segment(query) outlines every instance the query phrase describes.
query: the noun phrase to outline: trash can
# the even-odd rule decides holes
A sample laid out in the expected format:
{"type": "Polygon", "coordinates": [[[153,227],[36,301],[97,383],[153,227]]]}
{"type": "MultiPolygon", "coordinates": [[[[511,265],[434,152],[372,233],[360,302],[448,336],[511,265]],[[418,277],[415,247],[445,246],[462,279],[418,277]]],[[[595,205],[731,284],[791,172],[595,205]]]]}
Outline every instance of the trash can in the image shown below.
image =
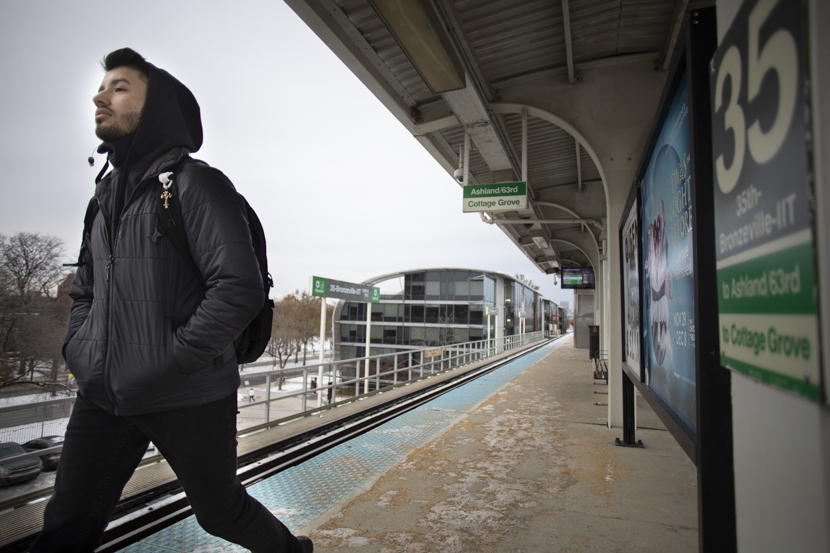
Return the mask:
{"type": "Polygon", "coordinates": [[[599,359],[600,342],[599,341],[599,325],[588,325],[589,333],[589,358],[593,360],[599,359]]]}

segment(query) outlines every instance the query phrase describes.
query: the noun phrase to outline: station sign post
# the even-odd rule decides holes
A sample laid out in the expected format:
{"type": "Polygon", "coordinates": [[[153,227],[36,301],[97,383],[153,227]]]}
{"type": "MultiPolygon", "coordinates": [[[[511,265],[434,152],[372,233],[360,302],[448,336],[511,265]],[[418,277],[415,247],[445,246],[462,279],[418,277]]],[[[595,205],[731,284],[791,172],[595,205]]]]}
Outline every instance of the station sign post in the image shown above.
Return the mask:
{"type": "Polygon", "coordinates": [[[488,354],[489,356],[490,340],[490,307],[485,305],[486,326],[487,328],[486,332],[487,340],[487,344],[488,354]]]}
{"type": "Polygon", "coordinates": [[[487,331],[487,355],[489,355],[491,346],[491,321],[490,316],[493,315],[496,317],[494,327],[498,325],[498,308],[485,305],[485,311],[487,331]]]}
{"type": "MultiPolygon", "coordinates": [[[[325,339],[326,301],[328,297],[366,303],[378,303],[380,299],[380,288],[320,277],[312,276],[310,289],[313,297],[321,297],[320,347],[318,381],[318,408],[323,402],[322,386],[323,380],[323,365],[324,361],[323,346],[325,339]]],[[[364,394],[369,392],[369,359],[371,332],[371,306],[367,306],[367,319],[365,341],[365,369],[364,394]]]]}

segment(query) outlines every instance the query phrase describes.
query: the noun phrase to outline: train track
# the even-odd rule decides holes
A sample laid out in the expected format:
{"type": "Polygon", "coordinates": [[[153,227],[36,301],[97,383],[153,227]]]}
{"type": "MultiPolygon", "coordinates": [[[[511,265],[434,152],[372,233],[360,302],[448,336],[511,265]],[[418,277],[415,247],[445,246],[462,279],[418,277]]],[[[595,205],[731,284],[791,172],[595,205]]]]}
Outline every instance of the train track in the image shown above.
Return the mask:
{"type": "MultiPolygon", "coordinates": [[[[492,371],[547,344],[550,340],[545,340],[523,350],[441,381],[330,422],[319,425],[312,429],[244,453],[239,458],[238,476],[246,487],[306,461],[334,447],[369,431],[378,426],[492,371]]],[[[177,480],[173,479],[150,487],[120,500],[97,553],[107,553],[117,551],[191,515],[191,508],[177,480]]],[[[0,553],[21,553],[27,551],[38,532],[32,532],[0,544],[0,553]]]]}

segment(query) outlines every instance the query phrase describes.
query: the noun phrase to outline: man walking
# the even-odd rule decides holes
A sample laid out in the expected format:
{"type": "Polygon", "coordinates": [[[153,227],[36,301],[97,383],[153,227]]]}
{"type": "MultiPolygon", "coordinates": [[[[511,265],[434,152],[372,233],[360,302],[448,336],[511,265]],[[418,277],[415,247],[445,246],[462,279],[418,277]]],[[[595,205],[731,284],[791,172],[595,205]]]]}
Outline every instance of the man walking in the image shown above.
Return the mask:
{"type": "Polygon", "coordinates": [[[78,395],[68,426],[54,493],[45,510],[43,529],[31,552],[91,552],[95,550],[123,489],[152,440],[175,472],[203,529],[257,553],[312,553],[311,539],[295,536],[261,504],[249,496],[236,475],[236,420],[239,379],[233,341],[263,306],[263,285],[249,234],[244,203],[222,172],[188,158],[202,146],[201,111],[193,95],[182,83],[126,47],[108,54],[103,63],[106,74],[94,99],[96,134],[103,142],[97,151],[107,153],[114,170],[97,182],[95,195],[100,209],[85,234],[71,296],[74,300],[63,354],[79,385],[78,395]],[[158,204],[164,180],[174,179],[193,263],[179,254],[166,237],[158,235],[158,204]]]}

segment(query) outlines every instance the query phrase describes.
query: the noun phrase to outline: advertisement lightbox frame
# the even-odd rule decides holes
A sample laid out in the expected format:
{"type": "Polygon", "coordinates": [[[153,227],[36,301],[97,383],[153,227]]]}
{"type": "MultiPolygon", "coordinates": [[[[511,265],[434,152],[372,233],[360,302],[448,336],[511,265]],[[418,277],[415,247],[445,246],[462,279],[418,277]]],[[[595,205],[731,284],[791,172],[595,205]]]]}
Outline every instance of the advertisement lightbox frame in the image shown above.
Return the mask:
{"type": "MultiPolygon", "coordinates": [[[[622,362],[623,380],[624,429],[633,426],[635,404],[634,387],[638,390],[697,468],[699,537],[701,550],[737,551],[735,513],[731,390],[731,376],[719,366],[718,350],[717,311],[710,308],[717,303],[715,253],[713,247],[715,232],[713,222],[714,208],[711,139],[711,103],[709,95],[709,63],[717,47],[715,8],[689,11],[684,21],[660,102],[632,187],[632,191],[618,229],[622,243],[623,228],[631,209],[637,209],[639,248],[643,252],[643,204],[631,198],[641,199],[643,180],[681,81],[687,79],[691,193],[694,208],[691,221],[694,291],[696,429],[692,429],[648,386],[644,359],[646,355],[645,311],[643,307],[644,257],[641,252],[639,267],[641,360],[639,373],[622,362]],[[631,408],[624,409],[627,401],[631,408]]],[[[625,270],[621,254],[620,275],[625,270]]],[[[627,301],[621,293],[621,302],[627,301]]],[[[633,439],[633,433],[624,439],[633,439]]],[[[622,333],[626,327],[622,320],[622,333]]]]}

